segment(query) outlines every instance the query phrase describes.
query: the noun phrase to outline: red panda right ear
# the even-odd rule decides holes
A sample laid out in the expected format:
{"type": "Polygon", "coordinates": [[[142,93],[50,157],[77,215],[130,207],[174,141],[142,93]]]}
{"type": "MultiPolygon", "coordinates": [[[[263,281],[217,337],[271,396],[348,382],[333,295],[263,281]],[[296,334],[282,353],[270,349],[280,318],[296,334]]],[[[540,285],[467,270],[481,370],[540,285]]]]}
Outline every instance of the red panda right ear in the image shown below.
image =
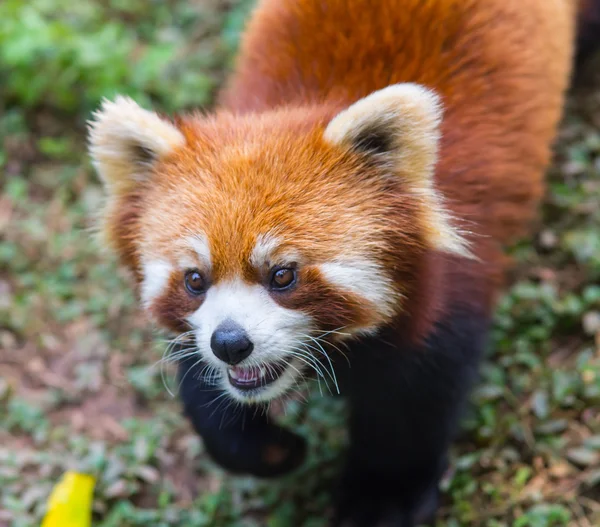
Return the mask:
{"type": "Polygon", "coordinates": [[[435,249],[471,258],[467,243],[452,224],[452,219],[444,205],[442,196],[435,187],[434,174],[439,140],[442,111],[440,100],[436,93],[418,84],[405,83],[389,86],[359,100],[333,118],[325,129],[324,138],[327,142],[372,156],[378,161],[388,174],[402,179],[422,206],[422,223],[429,246],[435,249]]]}
{"type": "Polygon", "coordinates": [[[346,146],[354,150],[373,155],[397,172],[421,185],[423,181],[431,180],[435,163],[440,135],[439,127],[442,119],[442,106],[436,93],[422,86],[411,83],[393,85],[375,92],[353,104],[333,118],[325,130],[324,137],[329,142],[346,146]]]}
{"type": "Polygon", "coordinates": [[[100,109],[94,113],[93,118],[89,123],[89,151],[95,167],[110,195],[119,195],[127,193],[140,181],[144,180],[152,164],[159,158],[168,154],[185,142],[184,136],[174,124],[160,117],[155,113],[142,108],[129,98],[119,96],[113,101],[104,100],[100,109]]]}

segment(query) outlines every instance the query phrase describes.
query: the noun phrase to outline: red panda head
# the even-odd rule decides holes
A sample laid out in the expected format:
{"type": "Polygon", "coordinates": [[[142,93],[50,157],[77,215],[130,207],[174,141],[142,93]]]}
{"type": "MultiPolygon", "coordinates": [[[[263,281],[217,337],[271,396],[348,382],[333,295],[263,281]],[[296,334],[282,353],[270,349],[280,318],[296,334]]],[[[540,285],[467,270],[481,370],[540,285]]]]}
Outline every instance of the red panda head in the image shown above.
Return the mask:
{"type": "Polygon", "coordinates": [[[103,229],[107,239],[139,281],[143,304],[155,320],[172,331],[192,331],[200,356],[215,369],[221,385],[240,401],[268,400],[294,385],[297,375],[316,359],[321,361],[318,339],[338,340],[375,332],[410,307],[410,293],[421,258],[427,251],[436,250],[466,255],[466,246],[451,224],[433,184],[441,112],[437,95],[417,85],[403,83],[378,91],[343,110],[326,106],[283,108],[260,114],[235,115],[223,112],[210,117],[191,115],[172,122],[137,106],[132,100],[121,98],[103,104],[90,126],[90,152],[108,193],[103,229]]]}

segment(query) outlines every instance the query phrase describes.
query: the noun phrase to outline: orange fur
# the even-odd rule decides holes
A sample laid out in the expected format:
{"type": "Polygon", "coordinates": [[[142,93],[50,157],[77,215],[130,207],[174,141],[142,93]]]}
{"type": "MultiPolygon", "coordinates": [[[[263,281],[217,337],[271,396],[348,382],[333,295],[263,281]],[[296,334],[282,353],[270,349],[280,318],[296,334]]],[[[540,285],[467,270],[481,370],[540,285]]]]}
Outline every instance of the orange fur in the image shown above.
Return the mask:
{"type": "MultiPolygon", "coordinates": [[[[360,258],[367,254],[381,264],[396,285],[397,324],[408,323],[411,334],[424,336],[450,300],[459,297],[488,311],[501,280],[503,259],[500,247],[524,233],[536,209],[570,72],[575,6],[574,0],[263,0],[254,14],[245,35],[235,74],[221,97],[221,108],[214,117],[184,116],[174,123],[186,140],[156,160],[135,193],[116,195],[109,207],[108,233],[125,261],[139,274],[141,258],[181,259],[191,252],[172,241],[201,231],[207,235],[213,262],[210,279],[215,283],[236,276],[262,284],[261,270],[248,263],[259,236],[275,234],[283,241],[279,251],[298,253],[307,289],[301,295],[310,314],[323,313],[327,328],[340,322],[319,292],[328,288],[314,265],[341,257],[360,258]],[[427,243],[427,203],[410,188],[408,172],[392,181],[363,154],[329,143],[323,136],[326,126],[340,111],[374,91],[401,82],[417,82],[439,93],[444,109],[439,156],[433,184],[444,199],[457,227],[467,232],[476,261],[439,253],[427,243]]],[[[348,294],[344,325],[391,322],[373,307],[348,294]]],[[[169,312],[181,308],[179,319],[198,304],[170,302],[169,312]]],[[[344,295],[331,305],[342,306],[344,295]]],[[[281,304],[294,305],[293,296],[281,304]]]]}
{"type": "Polygon", "coordinates": [[[501,279],[504,261],[499,248],[525,233],[542,194],[543,176],[551,155],[551,145],[563,105],[563,98],[570,74],[576,0],[380,0],[376,6],[368,1],[264,0],[254,14],[244,38],[237,69],[221,99],[222,105],[238,112],[258,112],[268,108],[326,100],[343,106],[395,82],[418,82],[439,92],[445,109],[436,182],[456,217],[463,219],[465,229],[473,232],[474,251],[486,265],[457,263],[455,268],[433,256],[421,280],[428,318],[436,318],[428,304],[444,304],[444,296],[475,289],[470,296],[489,306],[501,279]],[[451,273],[455,281],[441,280],[448,292],[440,291],[431,275],[451,273]]]}
{"type": "Polygon", "coordinates": [[[276,106],[327,100],[344,105],[388,85],[401,82],[417,82],[434,89],[441,95],[445,109],[442,150],[436,180],[460,217],[485,226],[481,230],[504,243],[522,233],[540,195],[543,171],[546,166],[570,71],[575,0],[543,0],[380,0],[375,8],[370,1],[263,0],[247,30],[236,72],[222,98],[223,105],[236,111],[253,112],[276,106]]]}

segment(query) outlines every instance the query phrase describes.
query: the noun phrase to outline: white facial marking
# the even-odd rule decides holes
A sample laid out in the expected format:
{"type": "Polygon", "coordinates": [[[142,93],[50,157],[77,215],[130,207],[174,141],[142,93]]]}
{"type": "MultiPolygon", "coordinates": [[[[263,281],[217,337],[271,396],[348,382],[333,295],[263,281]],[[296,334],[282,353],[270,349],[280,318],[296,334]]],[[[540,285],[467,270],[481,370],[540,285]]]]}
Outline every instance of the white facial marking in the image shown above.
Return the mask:
{"type": "Polygon", "coordinates": [[[156,259],[147,261],[142,264],[143,279],[141,287],[141,297],[143,305],[148,308],[152,301],[160,295],[168,283],[169,278],[173,270],[173,266],[165,260],[156,259]]]}
{"type": "Polygon", "coordinates": [[[257,268],[261,267],[268,263],[272,254],[276,250],[280,243],[277,237],[272,235],[266,234],[268,235],[259,235],[254,248],[251,254],[250,259],[251,264],[257,268]]]}
{"type": "Polygon", "coordinates": [[[354,259],[346,261],[333,261],[322,264],[318,267],[325,279],[339,288],[353,293],[372,303],[384,318],[393,316],[399,296],[392,281],[378,264],[365,259],[354,259]]]}
{"type": "Polygon", "coordinates": [[[195,258],[192,259],[188,257],[182,258],[179,262],[180,268],[190,268],[201,267],[205,272],[209,272],[211,268],[211,254],[208,239],[202,232],[188,237],[183,240],[182,245],[187,248],[192,248],[195,253],[195,258]]]}
{"type": "Polygon", "coordinates": [[[254,267],[259,268],[266,266],[293,264],[291,263],[299,264],[302,260],[301,255],[294,251],[287,250],[281,251],[275,257],[275,253],[281,246],[282,242],[279,237],[269,234],[264,235],[259,235],[250,257],[250,262],[254,267]]]}
{"type": "MultiPolygon", "coordinates": [[[[232,281],[215,285],[208,290],[204,301],[198,310],[188,317],[189,322],[196,328],[196,341],[203,358],[220,372],[222,387],[238,400],[246,402],[271,399],[283,393],[292,386],[298,373],[290,365],[280,378],[260,390],[253,396],[247,396],[232,386],[227,379],[227,365],[216,357],[210,348],[210,341],[213,331],[228,318],[243,327],[254,346],[253,353],[239,365],[259,365],[289,361],[292,352],[297,352],[313,329],[311,318],[302,312],[288,309],[277,304],[262,286],[247,284],[238,279],[232,281]]],[[[305,364],[300,361],[294,361],[293,366],[298,369],[305,364]]]]}

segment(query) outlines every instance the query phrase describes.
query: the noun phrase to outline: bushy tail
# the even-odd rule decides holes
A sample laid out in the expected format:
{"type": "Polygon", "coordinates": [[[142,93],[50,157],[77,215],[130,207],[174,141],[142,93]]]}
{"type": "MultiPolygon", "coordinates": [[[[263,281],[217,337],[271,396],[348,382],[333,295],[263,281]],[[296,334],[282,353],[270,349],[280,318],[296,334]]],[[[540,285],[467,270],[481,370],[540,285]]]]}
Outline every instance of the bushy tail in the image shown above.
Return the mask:
{"type": "Polygon", "coordinates": [[[580,5],[578,15],[578,31],[576,47],[575,64],[576,70],[580,70],[600,49],[600,0],[580,0],[580,5]]]}

